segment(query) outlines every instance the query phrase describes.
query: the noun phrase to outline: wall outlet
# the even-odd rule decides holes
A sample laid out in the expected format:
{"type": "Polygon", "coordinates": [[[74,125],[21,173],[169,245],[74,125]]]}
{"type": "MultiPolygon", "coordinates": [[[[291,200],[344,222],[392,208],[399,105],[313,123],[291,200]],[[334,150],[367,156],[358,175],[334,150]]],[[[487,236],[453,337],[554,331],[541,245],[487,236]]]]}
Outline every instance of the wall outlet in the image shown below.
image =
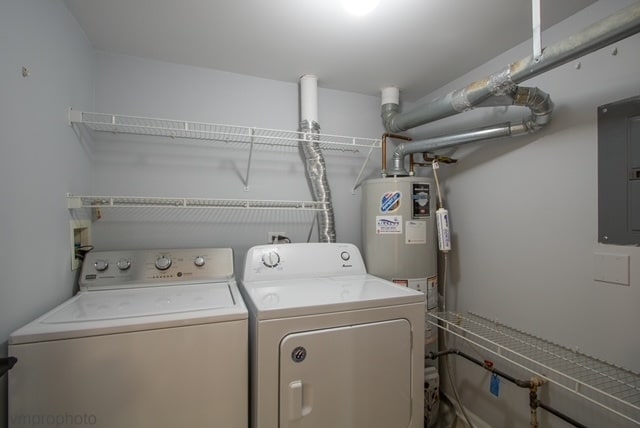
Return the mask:
{"type": "Polygon", "coordinates": [[[290,241],[291,240],[287,237],[287,233],[285,232],[267,232],[267,242],[270,244],[284,243],[283,242],[289,243],[290,241]]]}
{"type": "Polygon", "coordinates": [[[70,220],[70,231],[71,253],[71,270],[75,270],[79,268],[82,261],[76,257],[76,250],[80,247],[91,245],[91,220],[70,220]]]}

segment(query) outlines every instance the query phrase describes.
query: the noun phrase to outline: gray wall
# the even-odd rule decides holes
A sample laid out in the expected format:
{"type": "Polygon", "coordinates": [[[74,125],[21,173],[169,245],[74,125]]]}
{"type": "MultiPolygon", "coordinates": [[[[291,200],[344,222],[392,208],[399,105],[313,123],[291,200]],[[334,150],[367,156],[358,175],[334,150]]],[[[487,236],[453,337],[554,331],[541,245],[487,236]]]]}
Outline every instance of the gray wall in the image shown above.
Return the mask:
{"type": "MultiPolygon", "coordinates": [[[[89,165],[86,154],[66,121],[68,106],[73,105],[88,109],[92,103],[94,66],[94,54],[79,26],[60,0],[1,0],[0,6],[0,130],[0,248],[0,355],[6,356],[6,341],[10,332],[72,295],[74,275],[70,267],[69,215],[65,195],[71,189],[88,190],[89,165]],[[30,76],[22,77],[22,66],[29,68],[30,76]]],[[[0,427],[6,424],[6,375],[0,382],[0,427]]]]}
{"type": "MultiPolygon", "coordinates": [[[[259,199],[311,199],[298,152],[271,150],[254,154],[248,191],[243,188],[247,151],[233,147],[104,136],[91,140],[80,130],[80,139],[66,123],[67,108],[292,130],[298,127],[298,85],[104,53],[95,54],[60,0],[4,0],[0,5],[0,94],[2,202],[0,206],[0,269],[3,273],[0,291],[0,342],[5,342],[10,332],[71,295],[74,277],[69,268],[69,217],[64,196],[65,192],[116,195],[259,199]],[[31,71],[26,79],[19,72],[24,64],[31,71]]],[[[451,213],[454,236],[448,308],[475,312],[638,371],[640,345],[633,327],[640,325],[639,254],[636,247],[602,247],[597,244],[596,106],[639,93],[640,39],[636,36],[616,45],[620,53],[612,57],[610,47],[582,59],[579,71],[573,62],[526,83],[549,92],[557,105],[552,125],[540,135],[512,141],[502,141],[461,149],[459,164],[443,171],[443,185],[451,213]],[[600,250],[631,255],[630,287],[593,281],[593,253],[600,250]]],[[[248,246],[264,242],[267,230],[284,230],[298,241],[306,239],[310,220],[285,213],[219,213],[189,222],[145,214],[140,218],[126,216],[94,223],[94,243],[101,249],[132,247],[192,245],[234,246],[239,257],[248,246]]],[[[500,399],[488,394],[488,377],[466,363],[456,364],[458,382],[465,405],[495,426],[527,426],[527,394],[504,385],[500,399]]],[[[324,133],[376,138],[381,135],[378,98],[320,89],[319,118],[324,133]]],[[[359,193],[351,190],[366,154],[326,153],[336,212],[338,240],[360,244],[359,193]]],[[[603,0],[543,34],[543,44],[551,44],[630,2],[603,0]]],[[[595,426],[620,426],[619,420],[612,420],[555,390],[544,387],[553,404],[595,426]]],[[[497,110],[472,112],[416,131],[426,136],[486,119],[491,123],[525,113],[497,110]]],[[[433,96],[464,85],[530,53],[528,45],[519,46],[456,81],[433,96]]],[[[0,425],[5,422],[6,381],[0,385],[0,425]]],[[[376,176],[378,153],[364,176],[376,176]]],[[[543,416],[544,426],[562,427],[553,417],[543,416]]]]}
{"type": "MultiPolygon", "coordinates": [[[[460,158],[458,165],[444,168],[444,187],[450,211],[453,238],[448,289],[448,309],[473,312],[621,366],[640,372],[640,342],[636,327],[640,324],[640,252],[637,247],[605,246],[597,244],[597,106],[617,100],[640,94],[640,35],[628,39],[523,83],[527,86],[537,86],[551,94],[556,106],[551,125],[538,135],[479,144],[460,149],[454,156],[460,158]],[[630,286],[594,281],[594,256],[596,252],[630,255],[630,286]],[[615,46],[618,50],[618,55],[611,55],[615,46]]],[[[503,393],[498,399],[489,393],[489,378],[484,371],[466,362],[455,363],[457,384],[465,405],[495,427],[528,427],[528,393],[503,382],[503,393]]],[[[414,131],[421,136],[436,135],[448,129],[460,129],[510,120],[528,114],[525,110],[499,108],[472,111],[414,131]]],[[[599,2],[543,33],[543,46],[559,41],[632,2],[607,0],[599,2]]],[[[619,420],[571,398],[551,387],[544,386],[543,398],[589,426],[627,426],[619,420]]],[[[426,98],[430,99],[466,85],[530,54],[532,45],[526,43],[505,53],[426,98]]],[[[567,426],[542,411],[544,427],[562,427],[567,426]]],[[[472,354],[496,358],[464,347],[472,354]]]]}

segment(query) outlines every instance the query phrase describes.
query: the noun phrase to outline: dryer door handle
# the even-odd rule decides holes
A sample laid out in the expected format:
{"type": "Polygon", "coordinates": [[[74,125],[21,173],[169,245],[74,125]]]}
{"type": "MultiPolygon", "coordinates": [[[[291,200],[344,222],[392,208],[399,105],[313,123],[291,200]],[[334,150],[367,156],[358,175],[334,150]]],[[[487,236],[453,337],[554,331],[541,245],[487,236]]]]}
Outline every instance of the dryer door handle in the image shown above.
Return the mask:
{"type": "Polygon", "coordinates": [[[309,385],[305,386],[301,380],[296,380],[289,383],[289,398],[288,402],[289,410],[289,420],[292,421],[299,419],[310,414],[312,409],[312,390],[309,385]]]}

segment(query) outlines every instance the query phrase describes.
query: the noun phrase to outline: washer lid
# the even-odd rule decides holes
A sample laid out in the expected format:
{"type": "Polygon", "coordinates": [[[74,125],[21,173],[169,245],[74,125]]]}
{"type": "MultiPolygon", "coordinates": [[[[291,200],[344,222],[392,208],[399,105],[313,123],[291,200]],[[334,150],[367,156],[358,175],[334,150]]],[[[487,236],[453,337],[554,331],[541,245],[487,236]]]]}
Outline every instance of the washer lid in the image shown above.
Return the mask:
{"type": "Polygon", "coordinates": [[[242,284],[249,297],[252,308],[259,319],[267,319],[336,312],[340,311],[372,308],[412,303],[424,303],[426,297],[421,292],[401,286],[380,278],[368,274],[364,275],[292,279],[276,281],[250,281],[242,284]]]}
{"type": "Polygon", "coordinates": [[[247,310],[234,282],[227,283],[213,283],[116,290],[82,292],[30,323],[16,331],[10,336],[9,343],[12,344],[133,331],[226,321],[247,318],[247,310]]]}

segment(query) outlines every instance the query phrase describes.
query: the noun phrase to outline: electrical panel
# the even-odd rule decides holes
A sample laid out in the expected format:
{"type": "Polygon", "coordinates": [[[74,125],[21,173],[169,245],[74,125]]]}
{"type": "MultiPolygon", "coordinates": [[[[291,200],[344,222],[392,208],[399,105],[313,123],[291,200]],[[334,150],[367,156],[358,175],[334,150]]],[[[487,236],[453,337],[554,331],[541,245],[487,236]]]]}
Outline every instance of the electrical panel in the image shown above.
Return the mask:
{"type": "Polygon", "coordinates": [[[605,244],[626,245],[640,245],[640,95],[630,98],[604,105],[598,106],[598,241],[605,244]]]}

